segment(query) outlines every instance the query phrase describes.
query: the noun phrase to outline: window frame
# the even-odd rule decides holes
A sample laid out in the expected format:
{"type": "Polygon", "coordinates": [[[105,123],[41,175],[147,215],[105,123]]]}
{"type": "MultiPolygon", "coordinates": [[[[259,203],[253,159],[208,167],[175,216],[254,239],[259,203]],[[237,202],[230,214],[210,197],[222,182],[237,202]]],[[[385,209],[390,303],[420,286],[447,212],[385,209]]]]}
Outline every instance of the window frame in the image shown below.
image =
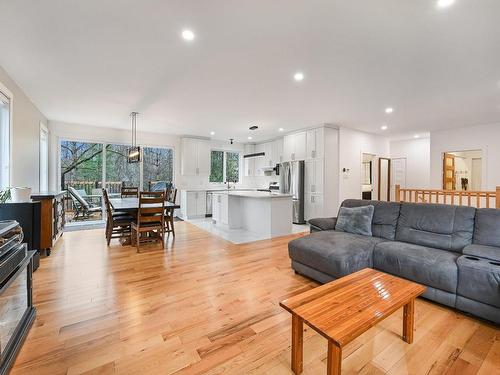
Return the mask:
{"type": "Polygon", "coordinates": [[[227,179],[227,153],[231,153],[238,154],[238,181],[235,183],[240,183],[242,178],[242,159],[241,154],[243,153],[239,150],[236,150],[216,148],[210,148],[210,160],[209,183],[212,184],[222,184],[226,183],[227,179]],[[212,152],[214,151],[223,153],[223,181],[221,182],[214,181],[210,181],[210,177],[212,174],[212,169],[211,171],[212,166],[211,162],[212,152]]]}
{"type": "MultiPolygon", "coordinates": [[[[102,144],[103,150],[102,182],[104,185],[107,181],[106,168],[106,148],[107,144],[114,145],[130,146],[127,142],[119,141],[106,141],[100,138],[92,139],[94,138],[67,136],[59,135],[57,138],[57,178],[56,185],[60,189],[61,173],[61,143],[65,141],[102,144]]],[[[173,167],[172,174],[172,183],[176,186],[176,147],[169,145],[162,145],[147,143],[137,145],[141,147],[141,153],[145,147],[154,148],[163,148],[172,150],[172,163],[173,167]]],[[[143,192],[143,155],[141,154],[141,162],[139,164],[140,171],[139,172],[139,189],[143,192]]],[[[50,179],[49,184],[50,186],[50,179]]]]}
{"type": "MultiPolygon", "coordinates": [[[[13,154],[13,134],[14,112],[14,97],[11,91],[0,81],[0,91],[9,101],[9,124],[8,129],[9,133],[8,146],[8,161],[7,166],[8,164],[7,182],[5,183],[5,187],[10,187],[12,182],[12,178],[13,170],[12,166],[13,154]]],[[[0,190],[2,187],[0,184],[0,190]]]]}

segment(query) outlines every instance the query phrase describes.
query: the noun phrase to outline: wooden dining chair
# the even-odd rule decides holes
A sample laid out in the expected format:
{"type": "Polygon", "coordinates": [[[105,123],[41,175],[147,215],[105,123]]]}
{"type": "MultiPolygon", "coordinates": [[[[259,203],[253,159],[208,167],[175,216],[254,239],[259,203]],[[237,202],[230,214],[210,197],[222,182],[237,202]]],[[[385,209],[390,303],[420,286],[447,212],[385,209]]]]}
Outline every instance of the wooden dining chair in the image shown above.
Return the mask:
{"type": "Polygon", "coordinates": [[[132,244],[137,247],[137,252],[140,252],[140,243],[155,242],[161,241],[162,247],[164,249],[165,217],[165,192],[140,192],[139,199],[139,204],[137,218],[137,222],[133,222],[131,226],[132,234],[132,244]]]}
{"type": "Polygon", "coordinates": [[[133,217],[124,212],[114,212],[110,203],[108,194],[106,189],[102,189],[103,198],[105,206],[106,212],[106,222],[105,233],[108,247],[112,238],[120,238],[130,239],[131,231],[131,225],[134,219],[133,217]]]}
{"type": "MultiPolygon", "coordinates": [[[[175,237],[174,220],[174,209],[169,207],[167,207],[165,211],[165,233],[170,234],[171,232],[174,237],[175,237]]],[[[175,204],[177,193],[177,189],[166,188],[166,200],[167,202],[175,204]]]]}
{"type": "Polygon", "coordinates": [[[122,187],[121,192],[121,198],[131,198],[133,197],[138,198],[139,196],[139,191],[138,187],[122,187]]]}

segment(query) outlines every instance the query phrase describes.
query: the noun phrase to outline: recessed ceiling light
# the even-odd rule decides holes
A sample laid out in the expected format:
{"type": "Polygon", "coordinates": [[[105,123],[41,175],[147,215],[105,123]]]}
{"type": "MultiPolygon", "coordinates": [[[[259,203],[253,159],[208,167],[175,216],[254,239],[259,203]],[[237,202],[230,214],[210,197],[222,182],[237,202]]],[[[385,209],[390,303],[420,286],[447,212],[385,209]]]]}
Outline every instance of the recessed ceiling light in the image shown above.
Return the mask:
{"type": "Polygon", "coordinates": [[[302,72],[298,72],[294,74],[294,80],[297,81],[302,81],[304,78],[304,74],[302,72]]]}
{"type": "Polygon", "coordinates": [[[381,130],[387,130],[388,128],[388,126],[387,125],[383,125],[382,127],[381,125],[381,130]]]}
{"type": "Polygon", "coordinates": [[[248,136],[248,140],[252,140],[252,137],[250,136],[248,136]]]}
{"type": "Polygon", "coordinates": [[[438,0],[437,2],[437,6],[440,8],[445,8],[450,6],[456,1],[454,0],[438,0]]]}
{"type": "Polygon", "coordinates": [[[212,131],[211,130],[210,135],[214,136],[212,135],[215,135],[215,133],[216,132],[212,131]]]}
{"type": "Polygon", "coordinates": [[[193,41],[195,39],[195,35],[193,31],[188,29],[184,29],[182,32],[182,37],[187,41],[193,41]]]}
{"type": "Polygon", "coordinates": [[[417,134],[415,134],[414,137],[416,139],[421,137],[417,134]]]}
{"type": "Polygon", "coordinates": [[[285,131],[284,130],[284,128],[279,128],[278,130],[281,132],[285,131]]]}
{"type": "Polygon", "coordinates": [[[392,107],[388,107],[385,109],[385,113],[389,114],[394,112],[394,109],[392,107]]]}

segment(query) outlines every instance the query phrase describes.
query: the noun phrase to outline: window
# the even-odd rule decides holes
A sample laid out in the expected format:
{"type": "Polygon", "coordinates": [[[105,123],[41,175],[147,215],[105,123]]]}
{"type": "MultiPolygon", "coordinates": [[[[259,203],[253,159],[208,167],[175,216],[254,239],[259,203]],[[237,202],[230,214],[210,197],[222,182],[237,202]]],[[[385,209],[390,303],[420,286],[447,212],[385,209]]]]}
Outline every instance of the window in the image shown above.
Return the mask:
{"type": "Polygon", "coordinates": [[[48,191],[48,151],[49,153],[48,146],[48,130],[46,126],[42,123],[40,123],[40,143],[39,148],[40,154],[39,185],[39,191],[48,191]]]}
{"type": "MultiPolygon", "coordinates": [[[[157,147],[141,147],[142,156],[140,163],[128,163],[128,153],[130,145],[61,140],[60,146],[61,164],[60,176],[61,188],[66,191],[69,185],[76,189],[80,195],[91,207],[102,206],[102,186],[106,186],[110,199],[120,196],[122,186],[128,186],[138,187],[142,191],[155,191],[162,190],[173,185],[174,171],[173,149],[157,147]]],[[[75,197],[69,195],[65,206],[67,222],[84,222],[90,220],[98,220],[101,216],[99,211],[94,214],[86,214],[78,213],[79,202],[75,201],[75,197]]]]}
{"type": "Polygon", "coordinates": [[[222,183],[226,181],[235,182],[239,182],[239,168],[240,156],[238,152],[211,150],[211,162],[210,177],[209,181],[216,183],[222,183]]]}
{"type": "Polygon", "coordinates": [[[10,99],[0,91],[0,190],[10,185],[10,99]]]}
{"type": "Polygon", "coordinates": [[[116,144],[106,144],[106,187],[108,188],[108,192],[113,192],[120,193],[122,185],[128,187],[139,187],[140,177],[140,163],[128,163],[128,151],[131,146],[116,144]]]}
{"type": "Polygon", "coordinates": [[[169,148],[149,147],[143,147],[143,190],[154,191],[163,190],[168,187],[171,187],[173,180],[173,150],[169,148]]]}

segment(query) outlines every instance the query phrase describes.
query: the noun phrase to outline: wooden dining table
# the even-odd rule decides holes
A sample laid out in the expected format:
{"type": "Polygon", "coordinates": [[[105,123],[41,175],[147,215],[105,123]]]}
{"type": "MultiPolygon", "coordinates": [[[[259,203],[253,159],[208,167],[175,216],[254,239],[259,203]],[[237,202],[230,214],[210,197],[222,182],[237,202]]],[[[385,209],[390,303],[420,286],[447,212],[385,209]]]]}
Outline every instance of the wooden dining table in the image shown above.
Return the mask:
{"type": "MultiPolygon", "coordinates": [[[[135,213],[139,209],[139,198],[135,198],[116,198],[110,199],[111,205],[115,211],[135,213]]],[[[165,202],[165,210],[172,210],[179,209],[180,205],[166,201],[165,202]]]]}

